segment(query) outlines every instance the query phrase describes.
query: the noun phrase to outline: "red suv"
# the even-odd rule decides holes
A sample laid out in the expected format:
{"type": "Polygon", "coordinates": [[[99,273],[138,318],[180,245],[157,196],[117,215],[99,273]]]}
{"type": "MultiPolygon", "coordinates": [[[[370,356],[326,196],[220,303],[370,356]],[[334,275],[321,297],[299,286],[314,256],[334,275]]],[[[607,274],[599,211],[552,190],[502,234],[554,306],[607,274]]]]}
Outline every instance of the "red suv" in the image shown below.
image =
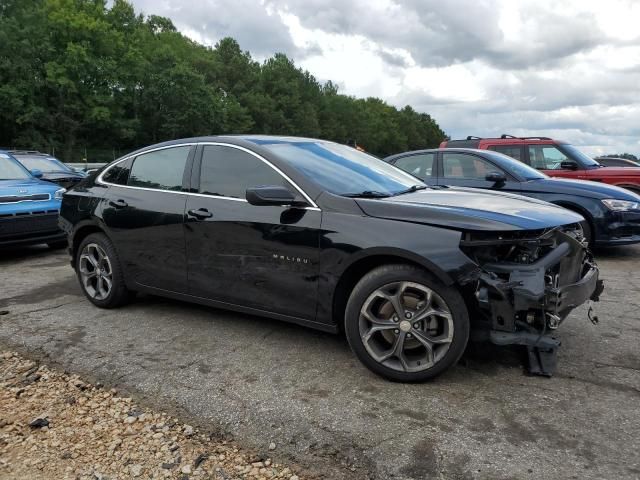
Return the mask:
{"type": "Polygon", "coordinates": [[[492,150],[508,155],[545,173],[550,176],[594,181],[601,182],[626,188],[636,193],[640,193],[640,168],[604,167],[569,143],[552,139],[548,137],[517,137],[505,134],[498,138],[484,138],[469,136],[463,140],[454,140],[444,141],[440,144],[440,148],[470,148],[492,150]]]}

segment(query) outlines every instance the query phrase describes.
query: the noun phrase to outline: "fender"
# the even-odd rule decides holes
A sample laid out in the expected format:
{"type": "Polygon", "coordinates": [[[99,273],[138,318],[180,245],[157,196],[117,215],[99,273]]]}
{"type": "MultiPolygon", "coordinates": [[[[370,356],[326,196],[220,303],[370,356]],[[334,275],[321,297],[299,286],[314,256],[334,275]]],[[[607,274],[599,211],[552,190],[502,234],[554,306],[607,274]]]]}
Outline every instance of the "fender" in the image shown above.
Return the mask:
{"type": "Polygon", "coordinates": [[[348,263],[344,264],[344,268],[339,273],[340,277],[352,266],[356,263],[367,258],[378,256],[391,256],[401,258],[420,265],[433,274],[443,283],[448,286],[454,284],[455,282],[451,275],[450,275],[430,260],[413,252],[399,248],[387,247],[374,247],[361,250],[349,257],[348,263]]]}

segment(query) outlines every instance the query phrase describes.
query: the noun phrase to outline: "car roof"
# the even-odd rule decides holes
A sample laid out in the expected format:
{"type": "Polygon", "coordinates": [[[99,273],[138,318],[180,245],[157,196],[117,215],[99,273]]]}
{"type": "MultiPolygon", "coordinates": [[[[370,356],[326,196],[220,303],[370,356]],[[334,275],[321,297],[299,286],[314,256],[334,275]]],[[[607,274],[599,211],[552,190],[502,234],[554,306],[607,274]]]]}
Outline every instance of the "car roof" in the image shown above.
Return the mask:
{"type": "Polygon", "coordinates": [[[397,158],[413,155],[425,153],[437,153],[443,150],[447,150],[449,152],[454,152],[471,153],[481,155],[489,155],[498,152],[488,151],[483,149],[460,147],[446,147],[444,148],[433,148],[410,151],[405,152],[391,155],[383,159],[383,160],[388,162],[397,158]]]}
{"type": "Polygon", "coordinates": [[[146,146],[121,156],[117,161],[123,158],[143,153],[149,150],[187,143],[216,142],[224,142],[241,146],[247,146],[247,142],[255,145],[275,143],[310,143],[308,142],[336,143],[328,140],[302,137],[275,135],[243,134],[227,134],[221,135],[192,137],[176,139],[146,146]]]}
{"type": "Polygon", "coordinates": [[[467,136],[466,139],[455,139],[442,142],[441,146],[444,145],[447,147],[452,146],[472,148],[475,148],[482,144],[489,144],[498,145],[502,144],[507,145],[513,145],[536,144],[542,143],[567,144],[568,142],[562,140],[554,139],[550,137],[542,136],[517,137],[512,135],[504,134],[499,137],[485,137],[467,136]]]}

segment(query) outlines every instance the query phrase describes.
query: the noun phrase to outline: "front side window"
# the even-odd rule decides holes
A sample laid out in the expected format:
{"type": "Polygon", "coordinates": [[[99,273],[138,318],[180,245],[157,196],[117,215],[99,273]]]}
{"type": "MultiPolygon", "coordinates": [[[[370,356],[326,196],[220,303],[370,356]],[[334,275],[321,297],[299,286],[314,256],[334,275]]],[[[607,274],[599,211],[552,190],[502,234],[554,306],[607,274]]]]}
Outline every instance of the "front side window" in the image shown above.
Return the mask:
{"type": "Polygon", "coordinates": [[[394,165],[415,176],[423,179],[432,175],[433,166],[435,157],[435,153],[423,153],[400,158],[394,162],[394,165]]]}
{"type": "Polygon", "coordinates": [[[443,158],[443,176],[446,178],[455,178],[478,179],[485,180],[487,173],[499,171],[493,164],[473,155],[458,153],[445,153],[442,154],[443,158]]]}
{"type": "Polygon", "coordinates": [[[15,161],[8,155],[0,152],[0,180],[22,180],[31,178],[31,176],[27,170],[15,161]]]}
{"type": "Polygon", "coordinates": [[[185,167],[191,146],[183,146],[164,149],[138,155],[134,160],[128,180],[127,185],[137,187],[174,191],[181,191],[185,167]]]}
{"type": "Polygon", "coordinates": [[[518,146],[498,145],[488,146],[489,150],[495,151],[501,153],[517,160],[522,161],[522,147],[518,146]]]}
{"type": "Polygon", "coordinates": [[[218,145],[206,145],[203,149],[200,177],[200,193],[218,196],[245,199],[247,189],[260,186],[283,186],[287,188],[295,195],[296,190],[284,177],[270,166],[255,156],[236,148],[218,145]]]}
{"type": "Polygon", "coordinates": [[[531,166],[537,169],[546,170],[560,170],[562,162],[569,160],[566,155],[553,145],[528,145],[531,166]]]}

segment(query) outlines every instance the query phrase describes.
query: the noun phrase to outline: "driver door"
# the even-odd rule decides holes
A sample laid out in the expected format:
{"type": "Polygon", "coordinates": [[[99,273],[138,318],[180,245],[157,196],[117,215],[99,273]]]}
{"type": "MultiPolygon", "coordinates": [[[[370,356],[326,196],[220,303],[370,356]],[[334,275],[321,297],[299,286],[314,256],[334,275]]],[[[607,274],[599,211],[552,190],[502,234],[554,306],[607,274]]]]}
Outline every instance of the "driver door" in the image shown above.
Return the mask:
{"type": "Polygon", "coordinates": [[[316,314],[319,249],[320,210],[316,208],[281,206],[255,206],[248,203],[245,198],[247,188],[266,185],[284,186],[303,200],[296,188],[267,162],[247,150],[231,145],[212,144],[198,146],[191,183],[193,193],[188,196],[186,207],[185,239],[187,256],[189,293],[198,297],[309,320],[314,320],[316,314]]]}

